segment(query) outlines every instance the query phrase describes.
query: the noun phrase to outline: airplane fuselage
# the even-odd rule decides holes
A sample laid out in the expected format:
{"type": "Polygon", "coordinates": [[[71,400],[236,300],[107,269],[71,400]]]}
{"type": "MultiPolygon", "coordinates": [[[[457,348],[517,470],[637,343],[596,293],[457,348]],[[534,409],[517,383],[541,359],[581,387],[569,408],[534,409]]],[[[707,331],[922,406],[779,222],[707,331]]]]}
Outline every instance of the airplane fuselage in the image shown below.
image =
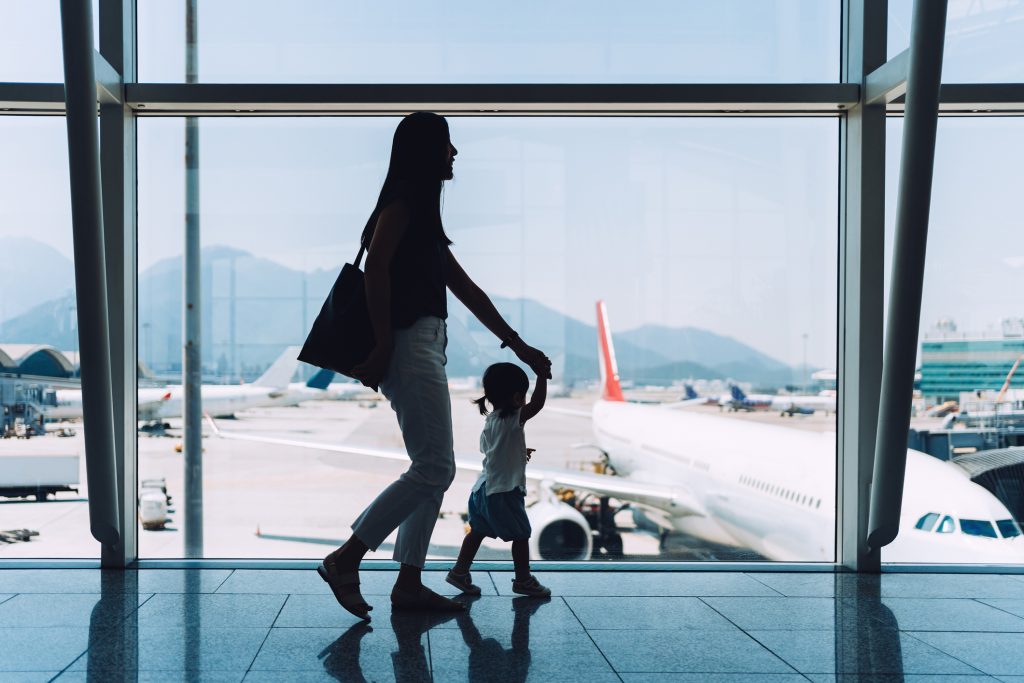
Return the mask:
{"type": "MultiPolygon", "coordinates": [[[[594,405],[593,418],[595,437],[617,474],[638,483],[684,487],[701,505],[704,514],[664,515],[672,529],[713,542],[749,548],[773,561],[835,561],[836,433],[820,433],[702,413],[601,400],[594,405]]],[[[928,512],[950,515],[953,520],[1003,520],[1011,515],[992,494],[972,482],[958,467],[909,449],[900,536],[882,551],[886,562],[967,562],[1018,563],[1024,561],[1024,538],[985,538],[967,535],[956,528],[948,534],[915,528],[915,522],[928,512]]]]}

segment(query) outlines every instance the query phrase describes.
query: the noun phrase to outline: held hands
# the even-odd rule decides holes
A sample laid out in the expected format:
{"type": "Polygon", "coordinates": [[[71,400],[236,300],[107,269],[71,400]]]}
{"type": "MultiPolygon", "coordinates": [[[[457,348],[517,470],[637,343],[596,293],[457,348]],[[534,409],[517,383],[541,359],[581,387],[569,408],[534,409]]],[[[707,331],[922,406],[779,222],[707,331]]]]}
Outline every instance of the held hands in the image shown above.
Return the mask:
{"type": "Polygon", "coordinates": [[[521,361],[528,365],[537,376],[551,379],[551,361],[544,353],[537,349],[528,345],[517,336],[509,342],[508,346],[517,356],[521,361]]]}
{"type": "Polygon", "coordinates": [[[362,384],[377,391],[380,383],[387,370],[390,361],[391,347],[378,344],[364,361],[352,369],[352,376],[359,380],[362,384]]]}
{"type": "Polygon", "coordinates": [[[536,449],[531,448],[527,448],[526,451],[526,460],[528,463],[531,459],[532,455],[535,451],[536,449]]]}

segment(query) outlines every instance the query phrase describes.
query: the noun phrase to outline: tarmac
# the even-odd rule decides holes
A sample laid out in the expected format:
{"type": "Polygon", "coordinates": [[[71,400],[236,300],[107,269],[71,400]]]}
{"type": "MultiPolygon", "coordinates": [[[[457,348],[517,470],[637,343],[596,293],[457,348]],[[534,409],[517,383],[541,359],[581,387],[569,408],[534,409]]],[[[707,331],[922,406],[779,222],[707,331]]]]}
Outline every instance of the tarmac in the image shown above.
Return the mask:
{"type": "MultiPolygon", "coordinates": [[[[204,555],[208,558],[319,558],[343,542],[350,532],[350,524],[376,494],[406,470],[404,462],[292,446],[217,438],[207,427],[203,455],[204,555]]],[[[0,453],[59,452],[82,454],[79,493],[61,493],[46,501],[0,499],[0,530],[27,528],[40,532],[32,541],[0,545],[0,558],[98,558],[99,547],[89,534],[83,434],[83,425],[77,423],[75,436],[0,441],[0,453]]],[[[342,444],[405,451],[395,417],[387,402],[311,401],[298,406],[255,409],[216,422],[222,432],[235,432],[334,445],[342,444]]],[[[180,420],[172,420],[166,436],[138,435],[138,479],[164,478],[173,503],[165,530],[139,530],[140,558],[183,558],[183,457],[180,451],[180,420]]],[[[589,417],[547,409],[527,426],[527,446],[537,449],[532,463],[548,468],[587,469],[596,452],[578,446],[594,442],[589,417]]],[[[623,530],[624,555],[626,560],[759,560],[757,555],[742,549],[712,546],[697,539],[679,535],[669,537],[663,547],[657,536],[634,528],[628,510],[616,517],[623,530]]],[[[460,471],[446,495],[432,539],[429,559],[449,559],[456,556],[466,529],[463,517],[476,473],[460,471]]],[[[472,401],[476,393],[453,392],[452,408],[456,455],[469,460],[479,457],[478,442],[482,419],[472,401]]],[[[768,421],[796,428],[830,432],[836,428],[834,414],[783,418],[775,413],[725,413],[736,419],[768,421]]],[[[588,414],[595,395],[586,394],[569,398],[549,398],[548,406],[588,414]]],[[[510,560],[509,543],[488,539],[477,556],[481,560],[510,560]]],[[[390,559],[395,538],[393,534],[370,558],[390,559]]],[[[692,408],[719,413],[717,406],[692,408]]]]}

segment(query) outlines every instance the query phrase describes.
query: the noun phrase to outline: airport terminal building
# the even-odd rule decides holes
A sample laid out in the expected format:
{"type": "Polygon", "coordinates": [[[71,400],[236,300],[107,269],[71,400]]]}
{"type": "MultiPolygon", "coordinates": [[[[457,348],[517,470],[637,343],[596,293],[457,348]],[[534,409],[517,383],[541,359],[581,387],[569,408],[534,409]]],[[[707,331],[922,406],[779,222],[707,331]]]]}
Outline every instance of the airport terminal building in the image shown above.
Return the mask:
{"type": "MultiPolygon", "coordinates": [[[[1024,336],[1004,336],[994,337],[964,335],[922,339],[921,344],[921,393],[931,404],[960,399],[961,392],[986,391],[997,391],[1002,388],[1012,370],[1024,353],[1024,336]]],[[[1010,386],[1016,388],[1024,387],[1024,372],[1017,371],[1011,381],[1010,386]]]]}
{"type": "MultiPolygon", "coordinates": [[[[0,680],[690,681],[1024,680],[1024,370],[1015,377],[997,419],[961,406],[996,394],[1024,352],[1021,324],[988,334],[922,333],[920,319],[998,320],[1019,314],[1024,281],[1020,166],[1024,147],[1024,0],[678,0],[634,3],[567,0],[511,3],[323,0],[11,0],[0,9],[0,680]],[[392,311],[400,343],[425,352],[422,367],[380,347],[369,368],[430,382],[421,420],[395,411],[379,391],[296,361],[319,311],[333,312],[339,273],[362,269],[373,297],[383,259],[365,259],[363,228],[405,192],[415,215],[386,211],[403,277],[392,311]],[[518,545],[471,532],[488,500],[479,401],[485,368],[500,361],[552,372],[543,409],[525,425],[510,423],[508,503],[518,545]],[[417,513],[393,521],[418,537],[353,538],[352,522],[398,480],[416,489],[417,513]],[[324,558],[344,543],[365,555],[358,564],[324,558]],[[467,549],[479,540],[471,576],[451,570],[467,549]]],[[[401,385],[375,373],[367,384],[401,385]]]]}

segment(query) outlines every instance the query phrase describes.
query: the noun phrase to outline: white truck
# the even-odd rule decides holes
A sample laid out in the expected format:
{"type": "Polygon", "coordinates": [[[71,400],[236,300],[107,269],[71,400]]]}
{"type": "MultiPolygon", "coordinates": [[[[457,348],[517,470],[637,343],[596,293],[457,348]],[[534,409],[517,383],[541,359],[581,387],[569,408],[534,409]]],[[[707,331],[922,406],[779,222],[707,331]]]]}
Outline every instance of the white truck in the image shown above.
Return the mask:
{"type": "Polygon", "coordinates": [[[38,502],[45,501],[49,495],[62,491],[78,492],[80,465],[80,456],[76,454],[50,454],[28,455],[0,454],[0,497],[23,498],[34,496],[38,502]]]}

